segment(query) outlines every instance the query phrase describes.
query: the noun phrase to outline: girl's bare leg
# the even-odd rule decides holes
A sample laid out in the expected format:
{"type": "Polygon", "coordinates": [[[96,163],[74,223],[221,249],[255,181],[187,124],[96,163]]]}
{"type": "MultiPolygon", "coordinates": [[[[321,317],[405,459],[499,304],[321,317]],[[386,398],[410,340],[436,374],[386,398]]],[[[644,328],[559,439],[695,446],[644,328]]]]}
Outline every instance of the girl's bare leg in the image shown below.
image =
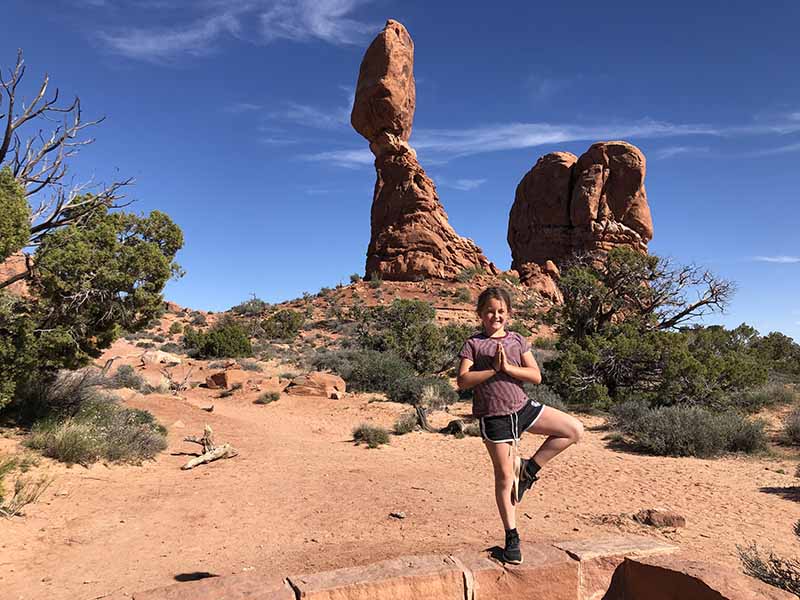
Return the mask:
{"type": "Polygon", "coordinates": [[[527,430],[532,433],[549,436],[531,458],[542,468],[552,459],[567,448],[580,440],[583,433],[583,427],[580,421],[568,414],[550,407],[545,407],[534,425],[527,430]]]}
{"type": "Polygon", "coordinates": [[[495,489],[495,499],[505,530],[516,529],[515,508],[511,501],[511,492],[514,479],[513,469],[514,459],[510,443],[500,443],[484,442],[492,461],[494,471],[495,489]]]}

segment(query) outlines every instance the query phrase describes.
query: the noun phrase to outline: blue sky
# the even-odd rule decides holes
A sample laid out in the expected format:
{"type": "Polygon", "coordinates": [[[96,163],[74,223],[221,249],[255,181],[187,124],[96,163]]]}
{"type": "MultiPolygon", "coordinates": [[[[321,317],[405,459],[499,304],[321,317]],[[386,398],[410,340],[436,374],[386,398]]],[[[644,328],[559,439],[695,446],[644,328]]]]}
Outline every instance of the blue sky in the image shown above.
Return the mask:
{"type": "Polygon", "coordinates": [[[780,330],[800,340],[800,193],[797,180],[800,151],[800,81],[798,77],[800,4],[793,0],[756,3],[735,1],[571,3],[384,0],[43,0],[39,2],[9,0],[0,23],[0,68],[9,69],[21,47],[28,67],[24,92],[30,93],[46,71],[65,97],[80,95],[86,117],[107,116],[92,134],[97,139],[72,164],[76,181],[135,177],[135,211],[164,210],[183,228],[187,244],[178,257],[188,275],[168,285],[166,297],[183,305],[213,310],[226,309],[253,294],[274,302],[349,280],[349,274],[363,272],[369,229],[369,212],[375,175],[366,141],[349,127],[349,109],[363,51],[389,17],[406,24],[416,44],[417,109],[411,141],[436,185],[455,231],[474,239],[500,268],[508,268],[507,222],[517,183],[542,154],[561,149],[580,155],[594,140],[625,139],[639,146],[648,157],[647,190],[656,229],[650,252],[704,265],[738,284],[738,292],[721,322],[732,326],[746,320],[761,331],[780,330]]]}

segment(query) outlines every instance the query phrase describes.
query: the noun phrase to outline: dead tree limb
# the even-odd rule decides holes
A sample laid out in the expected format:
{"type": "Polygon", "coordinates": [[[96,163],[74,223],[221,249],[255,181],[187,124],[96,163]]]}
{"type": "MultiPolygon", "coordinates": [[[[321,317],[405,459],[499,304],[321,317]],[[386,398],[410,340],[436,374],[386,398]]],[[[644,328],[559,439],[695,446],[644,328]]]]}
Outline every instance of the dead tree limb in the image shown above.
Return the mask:
{"type": "Polygon", "coordinates": [[[428,422],[427,417],[427,412],[425,408],[418,404],[414,406],[417,417],[417,420],[420,427],[425,431],[432,433],[436,431],[428,422]]]}
{"type": "Polygon", "coordinates": [[[182,470],[189,470],[199,465],[223,458],[232,458],[238,455],[238,451],[228,443],[218,446],[214,445],[213,432],[210,426],[206,424],[204,428],[204,432],[201,438],[194,436],[188,436],[183,440],[185,441],[197,444],[203,446],[203,454],[192,459],[182,466],[182,470]]]}

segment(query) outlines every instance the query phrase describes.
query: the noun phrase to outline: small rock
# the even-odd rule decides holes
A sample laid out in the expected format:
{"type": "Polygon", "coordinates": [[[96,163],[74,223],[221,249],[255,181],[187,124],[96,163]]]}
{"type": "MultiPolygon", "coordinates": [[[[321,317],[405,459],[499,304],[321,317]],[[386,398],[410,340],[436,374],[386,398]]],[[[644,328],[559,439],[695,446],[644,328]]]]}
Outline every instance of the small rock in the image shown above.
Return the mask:
{"type": "Polygon", "coordinates": [[[401,511],[396,511],[398,512],[391,512],[389,516],[393,518],[399,519],[403,519],[407,518],[405,512],[401,511]]]}
{"type": "Polygon", "coordinates": [[[661,528],[669,527],[672,528],[685,527],[686,521],[684,517],[673,511],[666,509],[654,508],[656,509],[643,509],[633,515],[633,519],[638,522],[645,525],[661,528]]]}
{"type": "Polygon", "coordinates": [[[173,428],[185,428],[185,424],[180,420],[176,421],[170,426],[173,428]]]}

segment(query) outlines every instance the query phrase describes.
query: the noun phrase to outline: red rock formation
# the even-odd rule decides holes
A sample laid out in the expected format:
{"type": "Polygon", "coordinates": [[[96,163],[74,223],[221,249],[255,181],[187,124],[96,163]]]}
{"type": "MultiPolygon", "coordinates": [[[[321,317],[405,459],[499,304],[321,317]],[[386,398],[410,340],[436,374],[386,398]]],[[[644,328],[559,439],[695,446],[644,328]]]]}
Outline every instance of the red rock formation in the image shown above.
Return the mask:
{"type": "MultiPolygon", "coordinates": [[[[10,256],[4,261],[0,261],[0,282],[3,282],[27,270],[25,254],[21,251],[10,256]]],[[[20,296],[27,297],[31,296],[26,279],[22,279],[2,289],[3,292],[12,293],[20,296]]]]}
{"type": "Polygon", "coordinates": [[[624,141],[594,143],[579,159],[570,153],[560,152],[544,155],[519,183],[509,219],[508,240],[512,253],[512,269],[518,270],[524,282],[535,287],[550,287],[542,278],[543,267],[548,260],[559,264],[577,252],[601,255],[616,246],[625,245],[643,253],[647,253],[647,244],[653,235],[653,227],[644,185],[645,157],[638,148],[624,141]]]}
{"type": "Polygon", "coordinates": [[[415,152],[406,141],[410,138],[415,106],[415,85],[413,73],[413,42],[404,26],[390,19],[367,50],[361,65],[351,120],[353,127],[370,142],[370,149],[375,156],[377,176],[371,214],[371,237],[367,253],[366,277],[376,276],[388,280],[412,280],[422,277],[452,279],[465,269],[481,268],[492,274],[499,272],[472,240],[460,237],[449,224],[447,216],[440,202],[433,182],[418,163],[415,152]]]}

